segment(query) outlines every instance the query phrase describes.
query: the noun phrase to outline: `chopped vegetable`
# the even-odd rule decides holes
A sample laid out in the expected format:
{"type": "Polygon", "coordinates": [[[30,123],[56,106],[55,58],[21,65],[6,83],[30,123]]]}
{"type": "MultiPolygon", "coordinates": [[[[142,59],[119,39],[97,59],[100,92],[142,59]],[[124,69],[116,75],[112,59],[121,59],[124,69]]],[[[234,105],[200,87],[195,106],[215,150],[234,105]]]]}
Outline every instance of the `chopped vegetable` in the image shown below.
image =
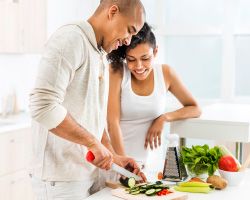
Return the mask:
{"type": "Polygon", "coordinates": [[[154,189],[150,189],[148,190],[144,193],[148,196],[151,196],[155,194],[156,192],[156,190],[154,189]]]}
{"type": "Polygon", "coordinates": [[[140,194],[144,194],[148,196],[158,195],[159,196],[164,195],[168,195],[166,194],[173,193],[167,189],[169,189],[169,186],[164,184],[160,181],[158,181],[154,183],[144,184],[146,183],[141,184],[137,184],[133,186],[135,187],[124,189],[130,194],[135,195],[140,194]]]}
{"type": "Polygon", "coordinates": [[[120,179],[119,179],[121,184],[126,187],[133,188],[135,186],[136,182],[134,177],[127,178],[126,176],[126,178],[120,177],[120,179]]]}

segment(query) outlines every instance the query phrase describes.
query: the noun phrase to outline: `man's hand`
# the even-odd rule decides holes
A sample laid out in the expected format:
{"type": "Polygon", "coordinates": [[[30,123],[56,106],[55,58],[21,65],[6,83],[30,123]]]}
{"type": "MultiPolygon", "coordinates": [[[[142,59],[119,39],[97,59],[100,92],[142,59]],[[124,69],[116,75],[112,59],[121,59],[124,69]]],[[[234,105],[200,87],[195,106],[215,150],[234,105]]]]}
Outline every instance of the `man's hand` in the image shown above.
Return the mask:
{"type": "Polygon", "coordinates": [[[89,146],[88,145],[88,150],[92,152],[94,154],[95,158],[91,163],[97,167],[103,169],[108,170],[110,169],[113,162],[113,156],[111,152],[102,144],[98,141],[96,141],[89,146]]]}
{"type": "Polygon", "coordinates": [[[124,168],[139,176],[143,179],[143,182],[146,182],[147,181],[146,177],[143,172],[141,172],[139,167],[137,163],[136,164],[135,160],[129,157],[124,156],[114,155],[114,162],[124,168]]]}

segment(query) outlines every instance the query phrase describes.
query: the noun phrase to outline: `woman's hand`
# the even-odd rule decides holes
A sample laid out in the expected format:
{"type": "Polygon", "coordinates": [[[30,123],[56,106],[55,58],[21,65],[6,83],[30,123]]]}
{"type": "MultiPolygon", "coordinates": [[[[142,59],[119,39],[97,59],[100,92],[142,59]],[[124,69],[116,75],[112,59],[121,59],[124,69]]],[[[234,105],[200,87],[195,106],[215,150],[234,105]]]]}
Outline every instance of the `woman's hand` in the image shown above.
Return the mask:
{"type": "Polygon", "coordinates": [[[161,136],[164,125],[165,120],[165,116],[163,115],[160,116],[154,120],[147,133],[145,141],[145,145],[144,146],[146,150],[149,144],[150,147],[152,151],[155,147],[156,148],[161,145],[161,136]]]}

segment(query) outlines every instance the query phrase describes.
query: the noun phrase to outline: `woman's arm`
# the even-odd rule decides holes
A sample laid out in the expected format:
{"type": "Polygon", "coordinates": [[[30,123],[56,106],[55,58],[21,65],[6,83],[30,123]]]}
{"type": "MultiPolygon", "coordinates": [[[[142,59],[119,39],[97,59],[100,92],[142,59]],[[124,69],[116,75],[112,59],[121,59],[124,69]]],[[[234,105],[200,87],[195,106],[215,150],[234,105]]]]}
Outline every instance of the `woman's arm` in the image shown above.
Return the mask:
{"type": "Polygon", "coordinates": [[[167,90],[169,90],[180,102],[183,106],[183,107],[172,112],[168,112],[163,114],[154,120],[147,133],[145,141],[145,148],[148,148],[148,146],[152,149],[156,148],[161,145],[161,137],[162,131],[164,127],[164,123],[183,119],[190,118],[199,117],[201,113],[201,110],[198,105],[195,99],[194,98],[181,81],[173,69],[166,65],[163,65],[163,73],[166,86],[167,90]]]}
{"type": "Polygon", "coordinates": [[[166,65],[163,65],[163,72],[166,85],[166,87],[179,101],[183,106],[183,107],[175,111],[166,113],[164,115],[164,121],[170,122],[173,121],[189,118],[199,117],[201,114],[201,110],[196,100],[195,99],[182,82],[174,70],[170,67],[166,65]]]}
{"type": "Polygon", "coordinates": [[[108,115],[107,113],[108,121],[108,130],[112,146],[117,154],[125,156],[125,151],[123,143],[122,134],[120,126],[120,107],[121,103],[120,100],[122,76],[122,72],[118,70],[114,71],[111,67],[110,69],[110,77],[109,88],[108,109],[108,115]]]}

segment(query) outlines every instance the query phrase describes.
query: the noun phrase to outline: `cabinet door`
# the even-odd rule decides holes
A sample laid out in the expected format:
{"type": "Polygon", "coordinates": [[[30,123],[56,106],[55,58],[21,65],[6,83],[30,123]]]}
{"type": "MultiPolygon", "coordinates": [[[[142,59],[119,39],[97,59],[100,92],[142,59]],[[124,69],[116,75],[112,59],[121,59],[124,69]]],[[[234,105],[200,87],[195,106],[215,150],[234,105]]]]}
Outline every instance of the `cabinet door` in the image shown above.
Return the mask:
{"type": "Polygon", "coordinates": [[[46,38],[46,0],[0,0],[0,53],[25,53],[30,52],[34,53],[36,52],[40,52],[45,42],[46,38]]]}
{"type": "Polygon", "coordinates": [[[20,171],[10,175],[6,176],[0,178],[0,189],[1,199],[8,200],[34,200],[34,196],[32,188],[30,179],[27,172],[24,170],[25,171],[20,171]]]}
{"type": "Polygon", "coordinates": [[[26,171],[22,171],[22,172],[12,175],[10,184],[10,200],[18,200],[22,199],[29,200],[33,200],[34,198],[33,192],[30,179],[26,171]]]}
{"type": "Polygon", "coordinates": [[[12,173],[16,171],[25,169],[28,167],[31,155],[31,147],[32,149],[31,140],[31,135],[30,128],[24,128],[26,129],[21,129],[17,131],[14,131],[6,133],[2,135],[0,135],[0,166],[0,175],[2,175],[12,173]]]}
{"type": "Polygon", "coordinates": [[[9,150],[8,139],[6,136],[0,136],[0,176],[7,173],[10,170],[8,169],[9,163],[9,152],[8,154],[9,150]]]}
{"type": "Polygon", "coordinates": [[[44,0],[22,0],[23,2],[24,15],[23,16],[25,23],[23,24],[24,36],[23,40],[24,44],[24,52],[29,53],[29,52],[36,53],[40,53],[44,46],[46,39],[46,1],[44,0]]]}
{"type": "Polygon", "coordinates": [[[9,180],[7,179],[9,178],[4,177],[0,177],[0,189],[1,199],[6,200],[10,200],[10,196],[11,192],[10,185],[11,185],[9,180]]]}
{"type": "Polygon", "coordinates": [[[31,134],[30,129],[24,129],[20,130],[16,133],[13,136],[9,141],[10,145],[9,151],[10,155],[9,161],[10,171],[14,172],[14,171],[18,170],[25,169],[28,167],[30,160],[32,144],[31,143],[31,134]]]}
{"type": "Polygon", "coordinates": [[[0,52],[11,53],[9,52],[14,52],[19,53],[23,51],[23,9],[22,0],[1,0],[0,3],[0,28],[1,26],[0,33],[0,52]]]}

